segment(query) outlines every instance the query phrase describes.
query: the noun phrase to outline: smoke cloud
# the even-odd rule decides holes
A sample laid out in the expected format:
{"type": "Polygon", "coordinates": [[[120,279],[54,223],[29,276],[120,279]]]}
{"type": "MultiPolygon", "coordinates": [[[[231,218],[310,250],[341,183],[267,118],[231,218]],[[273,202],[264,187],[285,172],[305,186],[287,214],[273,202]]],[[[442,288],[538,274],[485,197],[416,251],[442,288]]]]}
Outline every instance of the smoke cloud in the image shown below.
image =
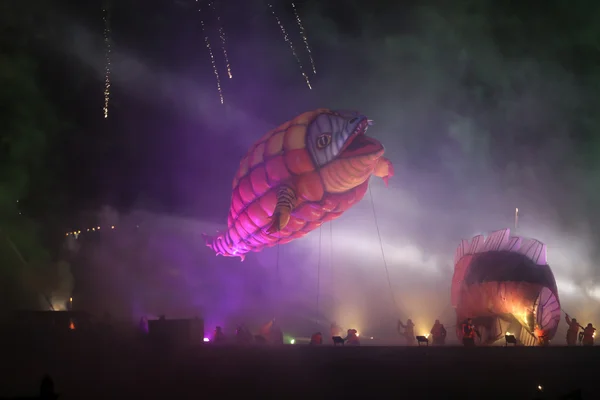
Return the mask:
{"type": "MultiPolygon", "coordinates": [[[[587,199],[597,171],[587,170],[578,162],[577,146],[570,135],[574,128],[570,114],[588,97],[571,73],[552,60],[523,56],[508,57],[494,40],[488,19],[467,20],[459,9],[445,13],[425,6],[410,10],[406,29],[384,30],[391,25],[370,14],[360,13],[361,36],[346,34],[317,5],[301,10],[317,66],[313,92],[305,87],[297,65],[267,12],[255,17],[265,31],[254,34],[231,31],[229,54],[235,78],[224,85],[226,106],[220,106],[207,56],[197,39],[177,35],[170,39],[173,46],[180,46],[194,66],[185,73],[170,72],[122,47],[115,46],[114,85],[134,96],[170,109],[189,125],[202,124],[193,138],[164,129],[183,155],[193,149],[194,156],[213,167],[199,170],[192,161],[174,163],[157,148],[157,165],[145,171],[149,176],[157,168],[167,168],[176,187],[197,189],[185,192],[193,217],[134,212],[118,216],[117,228],[81,249],[79,262],[93,277],[85,307],[110,310],[136,318],[143,314],[177,316],[204,315],[209,329],[218,324],[231,328],[242,320],[256,325],[275,316],[285,320],[286,328],[305,334],[332,321],[376,335],[394,335],[396,318],[413,318],[419,331],[427,332],[437,317],[449,327],[456,323],[448,300],[454,252],[461,239],[512,226],[515,206],[521,211],[517,234],[537,238],[548,245],[548,259],[555,274],[564,310],[586,323],[597,317],[600,294],[597,266],[598,214],[587,199]],[[215,257],[204,247],[200,234],[224,229],[233,173],[244,151],[265,132],[302,111],[322,107],[359,109],[377,122],[368,132],[383,142],[397,172],[388,189],[373,178],[371,199],[369,195],[340,219],[291,244],[250,255],[245,262],[215,257]],[[215,154],[216,146],[230,146],[228,152],[215,154]]],[[[102,59],[87,30],[78,26],[70,49],[102,75],[102,59]]],[[[292,29],[293,17],[281,10],[282,20],[292,29]]],[[[294,36],[299,54],[302,40],[294,36]]]]}

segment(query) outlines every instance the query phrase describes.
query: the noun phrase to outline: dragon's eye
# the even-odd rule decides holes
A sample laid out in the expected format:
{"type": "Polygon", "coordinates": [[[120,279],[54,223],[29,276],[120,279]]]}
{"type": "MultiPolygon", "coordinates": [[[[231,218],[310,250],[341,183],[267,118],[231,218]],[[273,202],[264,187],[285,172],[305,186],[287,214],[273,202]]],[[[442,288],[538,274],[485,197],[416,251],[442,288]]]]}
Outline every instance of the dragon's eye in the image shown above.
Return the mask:
{"type": "Polygon", "coordinates": [[[319,149],[322,149],[326,147],[331,143],[332,139],[332,135],[329,133],[325,133],[320,135],[317,139],[316,144],[319,149]]]}
{"type": "Polygon", "coordinates": [[[350,120],[350,124],[353,124],[360,118],[356,117],[350,120]]]}

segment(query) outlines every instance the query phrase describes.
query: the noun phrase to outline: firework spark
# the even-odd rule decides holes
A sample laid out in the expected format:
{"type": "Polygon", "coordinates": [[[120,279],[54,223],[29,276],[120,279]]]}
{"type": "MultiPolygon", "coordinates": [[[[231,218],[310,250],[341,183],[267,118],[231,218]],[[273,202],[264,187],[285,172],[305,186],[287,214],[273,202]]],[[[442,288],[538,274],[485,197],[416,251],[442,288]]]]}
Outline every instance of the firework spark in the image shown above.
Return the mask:
{"type": "Polygon", "coordinates": [[[314,74],[316,74],[316,70],[315,65],[310,47],[308,43],[308,41],[305,30],[295,4],[292,1],[292,5],[296,19],[296,21],[300,30],[300,33],[306,48],[310,61],[312,69],[314,74]]]}
{"type": "Polygon", "coordinates": [[[211,2],[210,5],[217,16],[217,20],[219,25],[218,29],[221,42],[221,46],[226,64],[227,71],[229,79],[232,79],[232,74],[226,46],[226,37],[222,22],[219,14],[215,6],[214,2],[211,2]]]}
{"type": "Polygon", "coordinates": [[[106,8],[103,10],[104,32],[105,56],[105,71],[104,94],[104,104],[103,111],[105,119],[108,118],[109,104],[110,99],[111,77],[111,38],[110,19],[110,15],[106,8]]]}
{"type": "MultiPolygon", "coordinates": [[[[221,104],[224,104],[224,99],[222,91],[220,79],[214,56],[210,42],[208,36],[206,32],[205,25],[202,17],[200,20],[202,31],[207,49],[208,49],[217,85],[217,89],[219,94],[221,104]]],[[[198,11],[201,13],[201,8],[199,7],[198,11]]],[[[195,1],[198,2],[198,0],[195,1]]]]}
{"type": "Polygon", "coordinates": [[[296,60],[300,68],[301,73],[305,80],[308,88],[312,90],[312,86],[308,77],[304,71],[303,65],[296,52],[292,42],[289,37],[284,27],[279,18],[275,12],[273,7],[271,3],[267,3],[270,9],[272,14],[276,18],[277,23],[280,28],[283,35],[284,39],[288,44],[292,53],[296,60]]]}

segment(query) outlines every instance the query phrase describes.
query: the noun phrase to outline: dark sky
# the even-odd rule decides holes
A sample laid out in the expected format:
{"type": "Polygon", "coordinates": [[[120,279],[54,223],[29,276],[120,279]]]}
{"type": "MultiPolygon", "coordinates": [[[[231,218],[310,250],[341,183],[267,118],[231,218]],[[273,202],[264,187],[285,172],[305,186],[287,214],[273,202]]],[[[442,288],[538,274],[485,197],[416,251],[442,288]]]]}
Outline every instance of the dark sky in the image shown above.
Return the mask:
{"type": "MultiPolygon", "coordinates": [[[[69,162],[78,167],[72,169],[73,182],[78,191],[75,196],[82,207],[110,203],[124,208],[142,198],[146,205],[177,212],[197,213],[198,196],[216,184],[229,183],[238,163],[215,163],[212,157],[221,155],[233,160],[241,158],[246,143],[233,146],[229,137],[216,132],[203,140],[204,130],[227,130],[232,134],[262,136],[261,128],[238,126],[220,128],[213,123],[206,127],[205,121],[180,108],[176,87],[187,79],[201,85],[198,90],[216,104],[218,100],[210,58],[204,43],[200,20],[204,19],[218,65],[227,106],[238,108],[265,121],[264,128],[269,128],[307,109],[322,106],[317,89],[311,94],[304,85],[292,56],[265,2],[250,1],[239,4],[225,1],[218,5],[227,39],[227,49],[235,79],[228,83],[218,36],[219,24],[207,2],[203,4],[206,11],[199,14],[196,1],[154,1],[151,5],[130,0],[110,5],[111,38],[113,42],[113,71],[109,119],[102,119],[102,11],[99,3],[67,2],[58,13],[67,25],[67,40],[60,56],[80,58],[69,65],[70,70],[61,85],[75,115],[80,132],[70,143],[69,162]],[[295,101],[281,101],[275,87],[289,87],[298,92],[300,98],[295,101]],[[144,81],[136,69],[151,68],[153,76],[144,81]],[[169,90],[174,98],[166,98],[163,90],[169,90]],[[78,85],[76,95],[68,86],[78,85]],[[127,71],[119,75],[119,67],[127,71]],[[84,77],[70,78],[81,73],[84,77]]],[[[322,5],[324,14],[332,17],[343,32],[353,35],[360,34],[360,19],[356,12],[334,3],[322,5]]],[[[296,50],[306,59],[289,1],[280,3],[274,7],[295,40],[296,50]]],[[[326,63],[319,66],[322,75],[312,78],[315,87],[331,72],[326,63]]],[[[311,41],[312,50],[316,58],[329,50],[311,41]]],[[[218,204],[228,200],[228,192],[221,196],[209,196],[218,204]]],[[[229,118],[222,113],[211,118],[229,118]]],[[[300,10],[306,1],[295,4],[300,10]]],[[[360,67],[359,59],[354,67],[360,67]]]]}
{"type": "MultiPolygon", "coordinates": [[[[598,32],[593,26],[597,8],[585,8],[582,0],[566,6],[560,2],[546,2],[544,8],[529,6],[529,2],[455,1],[404,2],[400,6],[381,1],[364,2],[352,1],[298,2],[318,72],[314,77],[289,1],[272,3],[287,30],[314,88],[309,91],[265,1],[216,2],[227,37],[227,49],[234,78],[228,80],[217,31],[219,23],[205,1],[203,13],[196,11],[196,1],[119,1],[111,7],[113,54],[111,111],[108,120],[102,118],[103,87],[102,16],[100,2],[63,4],[56,17],[66,34],[64,42],[57,46],[58,59],[68,60],[69,72],[53,70],[65,103],[72,107],[78,133],[70,136],[67,156],[76,203],[83,209],[109,203],[122,207],[150,205],[167,211],[216,218],[227,213],[230,182],[244,151],[266,131],[304,111],[320,107],[360,109],[380,123],[373,134],[383,139],[393,162],[412,177],[423,174],[441,181],[436,190],[463,194],[446,198],[447,204],[461,204],[462,197],[512,199],[505,203],[544,202],[564,225],[574,224],[569,210],[588,209],[597,179],[590,134],[592,103],[597,100],[598,32]],[[200,18],[205,21],[221,80],[226,105],[220,106],[211,64],[200,27],[200,18]]],[[[406,179],[406,190],[421,190],[417,179],[406,179]]]]}

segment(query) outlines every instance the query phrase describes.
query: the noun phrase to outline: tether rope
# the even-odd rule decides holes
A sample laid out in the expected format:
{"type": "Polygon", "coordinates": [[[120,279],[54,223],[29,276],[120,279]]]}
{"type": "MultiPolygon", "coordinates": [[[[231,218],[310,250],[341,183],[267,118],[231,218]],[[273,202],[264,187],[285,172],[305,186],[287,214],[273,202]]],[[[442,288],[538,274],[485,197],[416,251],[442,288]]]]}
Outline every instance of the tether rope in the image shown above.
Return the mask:
{"type": "Polygon", "coordinates": [[[316,309],[316,324],[318,325],[319,321],[320,299],[320,276],[321,270],[322,236],[322,228],[320,225],[319,230],[319,242],[318,251],[317,274],[317,286],[316,309]]]}
{"type": "Polygon", "coordinates": [[[373,214],[377,231],[380,247],[382,257],[388,284],[392,301],[395,307],[398,314],[400,314],[400,310],[394,294],[394,292],[390,277],[388,265],[386,259],[383,245],[379,226],[376,213],[374,202],[370,185],[369,185],[368,189],[371,201],[372,209],[373,214]]]}
{"type": "Polygon", "coordinates": [[[334,256],[333,247],[333,220],[331,220],[330,223],[330,261],[331,277],[332,299],[332,303],[334,312],[335,312],[336,298],[335,286],[334,273],[333,254],[334,256]]]}
{"type": "Polygon", "coordinates": [[[280,244],[281,236],[279,232],[278,234],[278,238],[276,256],[276,272],[277,278],[280,283],[280,277],[279,265],[280,261],[280,244]]]}
{"type": "MultiPolygon", "coordinates": [[[[279,230],[278,235],[278,237],[276,255],[276,277],[277,281],[276,285],[277,285],[279,291],[281,291],[282,283],[280,272],[279,263],[280,265],[280,247],[281,233],[279,230]]],[[[275,317],[279,314],[279,307],[275,306],[280,303],[277,301],[273,301],[274,306],[273,307],[275,317]]]]}

